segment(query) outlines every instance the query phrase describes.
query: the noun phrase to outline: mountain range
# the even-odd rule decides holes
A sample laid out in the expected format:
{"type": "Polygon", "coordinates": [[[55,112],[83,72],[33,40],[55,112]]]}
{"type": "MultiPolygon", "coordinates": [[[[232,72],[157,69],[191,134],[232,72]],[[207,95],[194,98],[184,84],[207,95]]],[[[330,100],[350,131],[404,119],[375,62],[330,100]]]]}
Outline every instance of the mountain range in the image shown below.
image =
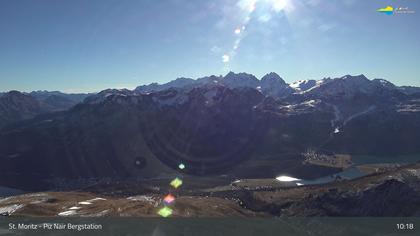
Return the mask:
{"type": "Polygon", "coordinates": [[[287,173],[300,178],[316,177],[336,170],[302,164],[304,159],[303,153],[310,149],[318,152],[368,155],[407,155],[420,154],[420,87],[400,87],[382,79],[369,80],[363,75],[300,81],[288,85],[278,74],[270,73],[259,79],[250,74],[231,72],[224,76],[212,76],[196,79],[180,78],[165,84],[152,84],[140,86],[133,90],[107,89],[96,94],[84,95],[64,95],[54,92],[38,92],[25,94],[13,91],[0,96],[0,121],[3,128],[0,132],[0,185],[28,189],[40,189],[55,186],[63,181],[98,178],[120,179],[137,178],[152,178],[179,173],[178,166],[181,162],[188,167],[181,172],[192,175],[202,175],[229,174],[240,178],[273,177],[280,173],[287,173]]]}

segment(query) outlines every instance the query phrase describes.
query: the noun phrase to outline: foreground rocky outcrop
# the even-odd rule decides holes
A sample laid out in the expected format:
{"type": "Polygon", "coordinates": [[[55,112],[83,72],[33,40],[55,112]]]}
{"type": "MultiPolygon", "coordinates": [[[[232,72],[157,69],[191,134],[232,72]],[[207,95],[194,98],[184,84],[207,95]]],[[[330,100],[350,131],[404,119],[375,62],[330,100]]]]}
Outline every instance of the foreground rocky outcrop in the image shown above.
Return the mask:
{"type": "MultiPolygon", "coordinates": [[[[353,180],[345,180],[321,185],[299,186],[274,184],[265,188],[220,187],[216,188],[188,188],[183,191],[177,191],[173,193],[176,197],[175,201],[169,205],[173,210],[173,217],[234,217],[238,216],[255,217],[286,216],[402,216],[420,216],[420,164],[413,164],[374,174],[353,180]]],[[[0,199],[0,214],[7,216],[88,216],[96,217],[107,216],[132,216],[153,217],[157,216],[157,211],[164,206],[163,198],[167,193],[167,189],[156,187],[150,188],[140,185],[136,187],[132,185],[115,184],[115,188],[111,188],[112,184],[94,186],[79,192],[44,192],[27,194],[0,199]]],[[[265,184],[270,185],[270,181],[266,180],[265,184]]],[[[145,185],[154,185],[152,181],[145,185]]]]}
{"type": "Polygon", "coordinates": [[[263,191],[255,192],[244,202],[256,210],[268,211],[275,215],[294,216],[387,216],[391,217],[404,216],[420,216],[420,164],[415,164],[380,173],[374,174],[353,180],[346,180],[323,185],[305,186],[274,191],[263,191]]]}

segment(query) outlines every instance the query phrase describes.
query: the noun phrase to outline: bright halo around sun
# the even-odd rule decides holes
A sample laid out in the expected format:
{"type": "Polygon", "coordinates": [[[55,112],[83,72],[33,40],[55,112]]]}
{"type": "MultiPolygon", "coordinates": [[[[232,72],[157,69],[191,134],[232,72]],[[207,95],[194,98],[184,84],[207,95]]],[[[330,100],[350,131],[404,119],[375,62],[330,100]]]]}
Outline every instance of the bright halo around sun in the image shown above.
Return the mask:
{"type": "Polygon", "coordinates": [[[276,11],[274,12],[287,11],[292,9],[292,7],[291,0],[239,0],[238,4],[242,9],[247,11],[251,13],[255,11],[258,7],[258,5],[266,5],[270,6],[271,10],[276,11]]]}
{"type": "Polygon", "coordinates": [[[272,8],[274,11],[278,12],[284,10],[288,5],[288,0],[268,0],[271,2],[272,8]]]}
{"type": "Polygon", "coordinates": [[[255,19],[262,23],[266,23],[272,20],[275,15],[278,14],[286,17],[295,8],[292,4],[291,0],[237,0],[236,5],[240,10],[240,14],[242,20],[237,27],[232,30],[236,38],[232,47],[229,51],[225,52],[222,56],[222,61],[227,67],[234,58],[237,53],[237,51],[240,47],[241,42],[248,33],[246,31],[248,24],[255,19]]]}

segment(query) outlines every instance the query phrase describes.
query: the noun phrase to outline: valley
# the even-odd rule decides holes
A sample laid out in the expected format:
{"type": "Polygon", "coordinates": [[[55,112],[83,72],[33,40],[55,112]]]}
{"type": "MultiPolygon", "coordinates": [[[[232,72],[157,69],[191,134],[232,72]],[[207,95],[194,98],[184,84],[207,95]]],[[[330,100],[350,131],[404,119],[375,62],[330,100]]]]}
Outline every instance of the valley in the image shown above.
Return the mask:
{"type": "Polygon", "coordinates": [[[177,217],[254,216],[259,217],[296,216],[418,216],[419,208],[407,206],[418,206],[420,146],[420,110],[416,109],[420,100],[420,92],[413,87],[408,94],[406,89],[378,80],[369,80],[363,75],[334,78],[288,84],[277,74],[271,72],[259,79],[250,74],[231,72],[224,76],[210,76],[196,79],[180,78],[165,84],[153,84],[140,86],[133,90],[123,89],[109,89],[93,94],[64,95],[60,93],[41,92],[24,94],[17,91],[1,95],[0,119],[5,121],[0,131],[0,213],[4,216],[135,216],[155,217],[158,210],[167,205],[162,202],[162,197],[170,193],[175,200],[172,214],[177,217]],[[177,178],[183,181],[180,188],[168,185],[177,178]],[[384,201],[391,205],[385,210],[379,206],[384,201]],[[361,210],[352,209],[351,204],[361,205],[361,210]]]}

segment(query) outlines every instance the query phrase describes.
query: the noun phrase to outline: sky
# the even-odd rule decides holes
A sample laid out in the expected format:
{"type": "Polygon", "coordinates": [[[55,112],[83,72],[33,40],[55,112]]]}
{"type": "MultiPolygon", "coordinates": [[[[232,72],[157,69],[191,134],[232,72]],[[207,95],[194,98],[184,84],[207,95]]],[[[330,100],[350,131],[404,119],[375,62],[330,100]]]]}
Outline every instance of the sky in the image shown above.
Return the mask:
{"type": "Polygon", "coordinates": [[[94,92],[109,88],[133,88],[139,85],[155,82],[162,83],[181,77],[196,78],[211,75],[224,75],[230,71],[251,73],[259,78],[269,72],[276,72],[288,83],[298,80],[364,74],[370,79],[379,78],[386,79],[398,85],[420,86],[420,26],[420,1],[414,0],[210,0],[59,0],[0,0],[0,91],[18,90],[22,91],[45,90],[60,90],[66,92],[94,92]],[[388,15],[376,11],[389,5],[395,8],[402,7],[415,12],[388,15]]]}

